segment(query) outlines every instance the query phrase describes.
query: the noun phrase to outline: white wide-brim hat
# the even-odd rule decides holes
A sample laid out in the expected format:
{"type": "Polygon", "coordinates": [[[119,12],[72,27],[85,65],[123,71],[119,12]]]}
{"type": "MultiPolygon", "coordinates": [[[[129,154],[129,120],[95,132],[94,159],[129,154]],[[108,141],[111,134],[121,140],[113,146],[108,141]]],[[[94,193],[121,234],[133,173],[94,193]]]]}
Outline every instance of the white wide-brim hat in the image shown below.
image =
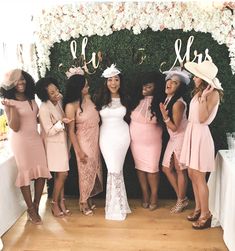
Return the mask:
{"type": "Polygon", "coordinates": [[[202,79],[216,89],[220,90],[224,90],[223,89],[220,82],[216,76],[218,72],[218,68],[217,67],[213,62],[206,60],[200,63],[190,62],[185,63],[184,66],[186,69],[196,76],[202,79]]]}
{"type": "Polygon", "coordinates": [[[165,80],[167,81],[168,80],[174,75],[180,76],[187,86],[190,82],[190,80],[191,74],[185,70],[182,70],[181,67],[175,67],[173,68],[172,69],[168,71],[164,71],[163,74],[167,75],[166,76],[165,80]]]}
{"type": "Polygon", "coordinates": [[[14,69],[12,70],[11,70],[5,73],[0,83],[0,87],[1,87],[6,90],[9,90],[15,87],[17,83],[17,81],[21,78],[22,72],[22,70],[20,69],[14,69]]]}
{"type": "Polygon", "coordinates": [[[117,75],[121,73],[118,69],[117,69],[115,64],[113,64],[105,70],[104,71],[101,76],[105,78],[109,78],[117,75]]]}

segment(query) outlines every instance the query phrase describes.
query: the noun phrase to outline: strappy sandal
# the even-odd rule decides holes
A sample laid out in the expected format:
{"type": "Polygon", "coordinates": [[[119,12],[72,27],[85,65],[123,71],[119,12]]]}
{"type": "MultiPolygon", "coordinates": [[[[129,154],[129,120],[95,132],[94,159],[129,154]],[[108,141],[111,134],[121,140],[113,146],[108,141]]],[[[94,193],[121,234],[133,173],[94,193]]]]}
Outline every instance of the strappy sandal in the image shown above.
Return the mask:
{"type": "Polygon", "coordinates": [[[149,210],[152,211],[156,210],[157,208],[157,204],[156,203],[154,204],[150,204],[149,206],[149,210]]]}
{"type": "Polygon", "coordinates": [[[93,212],[87,205],[85,207],[81,202],[80,205],[80,211],[84,214],[82,215],[89,216],[93,216],[94,215],[93,212]]]}
{"type": "Polygon", "coordinates": [[[66,208],[65,203],[65,198],[62,198],[60,204],[60,208],[64,215],[69,216],[72,214],[69,209],[66,208]]]}
{"type": "Polygon", "coordinates": [[[41,225],[42,223],[42,221],[40,217],[37,213],[33,205],[31,207],[27,209],[27,217],[30,222],[36,225],[41,225]]]}
{"type": "Polygon", "coordinates": [[[209,228],[211,227],[212,215],[209,211],[204,217],[199,217],[199,218],[196,222],[195,221],[192,225],[193,228],[197,230],[199,230],[209,228]]]}
{"type": "Polygon", "coordinates": [[[94,204],[92,199],[90,197],[88,200],[88,204],[91,210],[92,210],[96,209],[96,205],[94,204]]]}
{"type": "Polygon", "coordinates": [[[170,212],[173,213],[179,213],[181,212],[188,206],[189,202],[188,198],[186,196],[184,199],[180,200],[178,200],[174,207],[171,208],[170,212]]]}
{"type": "Polygon", "coordinates": [[[198,210],[194,210],[191,214],[187,216],[187,220],[190,221],[197,221],[199,219],[201,212],[201,211],[199,208],[198,210]]]}
{"type": "Polygon", "coordinates": [[[145,209],[149,208],[149,203],[145,202],[142,202],[141,206],[145,209]]]}
{"type": "MultiPolygon", "coordinates": [[[[54,208],[53,210],[54,206],[54,205],[58,205],[58,203],[54,201],[51,201],[52,206],[51,207],[51,212],[54,217],[58,217],[61,218],[65,216],[63,212],[61,210],[59,213],[55,213],[54,208]]],[[[58,207],[59,209],[59,206],[58,207]]]]}

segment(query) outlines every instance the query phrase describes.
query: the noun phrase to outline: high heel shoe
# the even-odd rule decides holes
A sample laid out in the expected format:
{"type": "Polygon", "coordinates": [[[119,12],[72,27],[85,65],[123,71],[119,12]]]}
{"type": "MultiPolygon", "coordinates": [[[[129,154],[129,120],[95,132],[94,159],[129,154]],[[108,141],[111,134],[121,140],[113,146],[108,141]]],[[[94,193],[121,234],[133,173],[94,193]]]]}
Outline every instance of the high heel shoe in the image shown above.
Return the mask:
{"type": "Polygon", "coordinates": [[[80,211],[84,214],[82,215],[89,216],[93,216],[93,212],[88,206],[88,204],[87,206],[84,202],[84,204],[82,203],[80,203],[80,211]]]}
{"type": "Polygon", "coordinates": [[[188,206],[189,202],[188,198],[186,197],[183,199],[178,200],[174,207],[171,208],[170,212],[173,213],[179,213],[181,212],[188,206]]]}
{"type": "Polygon", "coordinates": [[[149,210],[152,211],[156,210],[157,208],[157,204],[156,203],[154,204],[150,204],[149,206],[149,210]]]}
{"type": "Polygon", "coordinates": [[[27,217],[30,222],[36,225],[41,225],[42,223],[42,221],[40,217],[36,212],[34,206],[31,206],[31,207],[27,209],[27,217]]]}
{"type": "Polygon", "coordinates": [[[39,204],[38,204],[34,202],[33,201],[33,205],[37,214],[41,221],[41,216],[39,214],[39,204]]]}
{"type": "Polygon", "coordinates": [[[149,203],[145,202],[142,202],[141,206],[145,209],[149,208],[149,203]]]}
{"type": "Polygon", "coordinates": [[[65,204],[65,200],[63,197],[60,202],[60,208],[62,211],[64,215],[69,216],[72,214],[69,209],[66,208],[65,204]]]}
{"type": "Polygon", "coordinates": [[[209,228],[211,227],[212,215],[209,211],[205,216],[201,217],[199,217],[199,218],[196,222],[195,221],[192,225],[193,228],[197,230],[209,228]]]}
{"type": "Polygon", "coordinates": [[[90,197],[88,200],[88,204],[91,210],[92,210],[96,209],[96,205],[94,204],[92,199],[90,197]]]}
{"type": "Polygon", "coordinates": [[[57,205],[59,209],[58,203],[54,201],[51,201],[52,206],[51,207],[51,212],[54,217],[58,217],[61,218],[65,216],[63,212],[61,210],[59,213],[55,213],[54,208],[55,205],[57,205]]]}
{"type": "Polygon", "coordinates": [[[199,208],[198,210],[194,210],[191,214],[187,216],[187,220],[190,221],[197,221],[199,219],[201,212],[201,211],[199,208]]]}

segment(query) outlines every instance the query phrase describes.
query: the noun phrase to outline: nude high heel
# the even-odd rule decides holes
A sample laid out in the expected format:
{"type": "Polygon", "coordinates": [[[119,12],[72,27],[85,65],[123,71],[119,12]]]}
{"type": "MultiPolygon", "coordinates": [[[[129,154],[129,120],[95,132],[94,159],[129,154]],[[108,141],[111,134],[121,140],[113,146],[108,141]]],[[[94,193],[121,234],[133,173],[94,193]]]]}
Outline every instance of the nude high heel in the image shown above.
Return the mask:
{"type": "Polygon", "coordinates": [[[41,221],[40,215],[39,217],[35,210],[34,206],[32,206],[28,208],[27,211],[27,217],[30,222],[36,225],[41,225],[42,223],[42,219],[41,221]]]}
{"type": "Polygon", "coordinates": [[[56,203],[57,205],[57,202],[53,201],[51,201],[52,207],[51,205],[51,210],[52,214],[54,217],[58,217],[61,218],[65,216],[63,212],[61,210],[59,213],[55,213],[53,207],[56,203]]]}
{"type": "Polygon", "coordinates": [[[69,216],[72,214],[69,209],[66,208],[65,203],[65,198],[62,198],[60,204],[60,208],[64,214],[64,215],[69,216]]]}

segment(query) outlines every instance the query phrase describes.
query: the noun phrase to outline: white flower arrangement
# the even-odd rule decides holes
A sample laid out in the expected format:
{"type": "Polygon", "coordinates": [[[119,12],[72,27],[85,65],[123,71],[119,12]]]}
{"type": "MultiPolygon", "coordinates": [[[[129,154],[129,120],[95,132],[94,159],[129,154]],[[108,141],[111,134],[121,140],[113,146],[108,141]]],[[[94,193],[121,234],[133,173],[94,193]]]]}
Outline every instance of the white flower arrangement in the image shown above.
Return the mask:
{"type": "Polygon", "coordinates": [[[36,44],[38,59],[38,65],[41,77],[45,75],[46,69],[50,69],[50,49],[54,43],[67,40],[81,36],[93,36],[91,35],[107,36],[111,34],[115,31],[126,29],[133,30],[133,34],[138,34],[149,27],[154,31],[166,29],[181,29],[184,31],[188,31],[192,30],[211,33],[213,38],[220,44],[226,44],[229,51],[231,69],[233,74],[235,73],[235,15],[234,10],[235,6],[227,6],[231,9],[225,8],[224,4],[215,5],[211,4],[208,8],[201,8],[193,2],[141,2],[87,3],[89,2],[75,5],[68,5],[58,6],[47,10],[43,10],[41,14],[35,18],[35,28],[36,44]]]}

